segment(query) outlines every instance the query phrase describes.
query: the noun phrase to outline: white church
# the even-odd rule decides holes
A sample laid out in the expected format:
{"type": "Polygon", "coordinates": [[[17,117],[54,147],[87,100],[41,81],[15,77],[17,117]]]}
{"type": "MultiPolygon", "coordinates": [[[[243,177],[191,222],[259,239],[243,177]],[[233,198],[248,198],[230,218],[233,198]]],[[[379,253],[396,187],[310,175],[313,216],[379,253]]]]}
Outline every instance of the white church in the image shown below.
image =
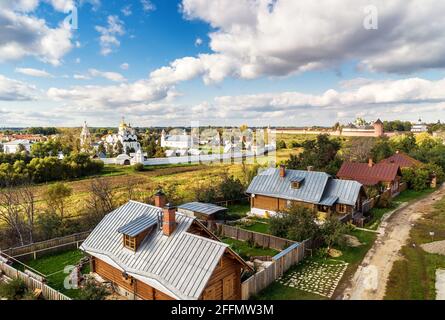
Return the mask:
{"type": "Polygon", "coordinates": [[[123,146],[124,154],[128,149],[129,153],[135,153],[141,150],[141,146],[138,140],[135,129],[131,127],[131,124],[126,124],[123,118],[119,126],[118,133],[116,134],[109,134],[102,138],[103,143],[107,145],[112,145],[115,150],[116,146],[119,140],[123,146]]]}

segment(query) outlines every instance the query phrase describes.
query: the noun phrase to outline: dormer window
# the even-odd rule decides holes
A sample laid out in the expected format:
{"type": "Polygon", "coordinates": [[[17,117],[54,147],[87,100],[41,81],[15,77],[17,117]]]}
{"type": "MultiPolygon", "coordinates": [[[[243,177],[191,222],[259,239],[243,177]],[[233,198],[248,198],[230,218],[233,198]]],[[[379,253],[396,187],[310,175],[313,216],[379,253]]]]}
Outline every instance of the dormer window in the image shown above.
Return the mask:
{"type": "Polygon", "coordinates": [[[290,182],[291,182],[291,188],[294,189],[299,189],[301,188],[304,181],[304,178],[302,177],[295,177],[293,178],[292,178],[290,182]]]}
{"type": "Polygon", "coordinates": [[[128,249],[132,251],[136,252],[143,241],[155,228],[158,223],[158,217],[150,216],[141,216],[119,228],[117,231],[123,235],[123,246],[128,249]]]}

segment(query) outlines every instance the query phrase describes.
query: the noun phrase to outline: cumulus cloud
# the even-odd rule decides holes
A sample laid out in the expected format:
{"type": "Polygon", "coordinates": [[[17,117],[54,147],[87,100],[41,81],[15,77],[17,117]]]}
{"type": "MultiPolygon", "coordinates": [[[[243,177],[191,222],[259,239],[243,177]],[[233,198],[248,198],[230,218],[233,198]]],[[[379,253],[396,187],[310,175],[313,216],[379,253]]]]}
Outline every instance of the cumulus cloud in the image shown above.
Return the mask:
{"type": "Polygon", "coordinates": [[[378,0],[322,0],[314,2],[286,0],[242,0],[238,1],[224,0],[215,1],[199,0],[183,0],[181,8],[185,18],[202,20],[210,24],[215,30],[210,33],[210,46],[218,60],[224,60],[227,64],[223,69],[216,63],[209,65],[207,56],[203,56],[207,61],[208,68],[204,71],[204,76],[211,80],[210,72],[217,72],[221,77],[232,76],[249,79],[265,76],[283,76],[316,69],[334,67],[347,60],[359,61],[360,66],[369,70],[383,72],[406,73],[431,68],[445,68],[445,35],[442,31],[445,25],[442,14],[445,10],[445,2],[438,0],[424,0],[420,11],[418,1],[396,0],[392,1],[378,0]],[[365,16],[364,7],[374,5],[378,10],[378,30],[366,30],[363,25],[365,16]],[[435,23],[424,23],[427,21],[435,21],[435,23]]]}
{"type": "Polygon", "coordinates": [[[7,78],[0,74],[0,101],[26,101],[33,100],[38,90],[33,86],[23,82],[12,79],[7,78]]]}
{"type": "Polygon", "coordinates": [[[131,5],[128,5],[124,7],[121,10],[122,14],[124,14],[124,16],[128,16],[127,17],[131,15],[132,15],[131,5]]]}
{"type": "Polygon", "coordinates": [[[29,76],[36,77],[44,78],[48,78],[52,77],[52,75],[44,70],[35,69],[31,68],[16,68],[14,72],[29,76]]]}
{"type": "Polygon", "coordinates": [[[120,68],[123,70],[128,70],[130,66],[128,63],[124,63],[120,65],[120,68]]]}
{"type": "MultiPolygon", "coordinates": [[[[72,34],[70,28],[62,23],[57,27],[53,28],[49,27],[44,19],[39,19],[29,14],[12,10],[9,6],[0,8],[0,62],[12,60],[17,60],[29,56],[33,56],[44,62],[55,65],[59,65],[63,56],[67,54],[73,47],[71,42],[72,34]]],[[[33,10],[33,3],[29,3],[23,0],[20,7],[24,10],[33,10]]]]}
{"type": "Polygon", "coordinates": [[[113,72],[108,72],[100,71],[96,69],[89,69],[89,75],[91,75],[93,77],[99,77],[104,78],[111,81],[117,82],[121,82],[126,81],[125,77],[119,73],[113,72]]]}
{"type": "Polygon", "coordinates": [[[156,6],[149,0],[141,0],[141,2],[142,8],[144,12],[150,12],[156,10],[156,6]]]}
{"type": "Polygon", "coordinates": [[[105,56],[110,54],[114,50],[112,49],[120,46],[120,41],[118,40],[118,36],[122,36],[125,34],[125,30],[124,21],[120,20],[118,16],[114,15],[110,15],[107,19],[107,26],[95,26],[96,31],[100,33],[100,38],[101,54],[105,56]]]}

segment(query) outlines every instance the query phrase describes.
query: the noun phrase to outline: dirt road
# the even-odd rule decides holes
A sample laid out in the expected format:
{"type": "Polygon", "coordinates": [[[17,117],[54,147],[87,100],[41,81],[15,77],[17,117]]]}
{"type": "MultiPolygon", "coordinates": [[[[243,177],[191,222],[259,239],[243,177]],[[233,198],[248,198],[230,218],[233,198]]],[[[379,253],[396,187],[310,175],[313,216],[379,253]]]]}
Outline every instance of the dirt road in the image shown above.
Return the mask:
{"type": "Polygon", "coordinates": [[[343,294],[343,299],[360,300],[380,300],[384,298],[385,294],[387,281],[394,262],[400,258],[400,250],[407,242],[412,224],[423,215],[431,211],[433,203],[445,196],[445,188],[443,185],[440,189],[425,198],[407,205],[403,206],[384,218],[379,228],[379,234],[376,241],[373,246],[368,252],[360,266],[358,268],[350,284],[345,290],[343,294]]]}

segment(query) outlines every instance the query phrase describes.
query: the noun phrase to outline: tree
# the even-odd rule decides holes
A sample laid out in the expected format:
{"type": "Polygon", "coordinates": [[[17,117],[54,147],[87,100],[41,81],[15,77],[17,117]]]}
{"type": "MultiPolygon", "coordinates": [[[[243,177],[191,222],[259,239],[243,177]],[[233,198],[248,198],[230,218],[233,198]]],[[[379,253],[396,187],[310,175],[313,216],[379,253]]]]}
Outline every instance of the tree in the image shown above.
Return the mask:
{"type": "Polygon", "coordinates": [[[224,200],[237,200],[241,198],[245,191],[244,186],[239,179],[232,177],[234,176],[229,176],[228,174],[224,174],[222,180],[220,184],[220,191],[224,200]]]}
{"type": "Polygon", "coordinates": [[[284,149],[288,148],[287,147],[287,146],[284,140],[279,140],[276,145],[277,150],[284,149]]]}
{"type": "Polygon", "coordinates": [[[378,162],[384,159],[389,157],[394,154],[394,151],[390,143],[388,138],[384,137],[382,137],[377,139],[376,143],[372,149],[371,148],[371,153],[372,159],[376,162],[378,162]]]}
{"type": "Polygon", "coordinates": [[[36,211],[36,196],[32,188],[29,184],[25,185],[18,190],[19,196],[21,200],[20,202],[20,206],[24,215],[26,224],[26,228],[28,233],[28,238],[30,243],[34,243],[34,231],[36,211]]]}
{"type": "Polygon", "coordinates": [[[202,183],[198,183],[194,190],[195,196],[196,201],[208,203],[212,203],[215,202],[218,196],[218,192],[216,188],[212,185],[205,185],[202,183]]]}
{"type": "Polygon", "coordinates": [[[319,232],[319,228],[315,221],[315,216],[312,211],[304,207],[296,205],[293,205],[286,211],[270,218],[269,229],[271,233],[275,236],[281,237],[296,241],[303,241],[317,236],[319,232]]]}
{"type": "Polygon", "coordinates": [[[0,283],[0,296],[9,300],[19,300],[23,298],[27,292],[28,290],[26,285],[22,279],[18,278],[16,278],[8,282],[0,283]]]}
{"type": "Polygon", "coordinates": [[[371,151],[375,143],[374,139],[366,137],[353,137],[347,142],[345,147],[343,150],[342,158],[346,161],[357,162],[364,162],[368,161],[368,160],[371,155],[371,151]]]}
{"type": "Polygon", "coordinates": [[[347,230],[347,225],[341,222],[337,217],[332,216],[320,227],[320,235],[327,247],[328,251],[335,245],[338,244],[343,237],[347,230]]]}
{"type": "Polygon", "coordinates": [[[310,166],[319,171],[325,171],[331,174],[335,174],[338,170],[341,164],[341,161],[337,154],[341,147],[341,143],[339,139],[330,139],[328,135],[322,134],[323,135],[318,135],[316,140],[307,140],[302,143],[302,147],[304,148],[303,152],[297,155],[291,155],[286,164],[289,169],[294,169],[305,170],[310,166]]]}
{"type": "Polygon", "coordinates": [[[410,133],[406,134],[398,135],[390,138],[390,143],[392,147],[393,150],[397,150],[402,151],[406,153],[410,153],[416,149],[417,148],[416,141],[414,134],[410,133]]]}
{"type": "Polygon", "coordinates": [[[22,247],[25,243],[25,219],[23,213],[20,209],[20,199],[17,192],[16,192],[10,187],[0,191],[0,221],[7,225],[10,229],[17,237],[22,247]]]}
{"type": "Polygon", "coordinates": [[[86,202],[87,215],[89,216],[89,221],[91,224],[93,226],[102,220],[104,215],[111,212],[116,208],[115,193],[110,183],[105,179],[95,179],[91,181],[89,189],[89,196],[86,202]]]}
{"type": "Polygon", "coordinates": [[[56,183],[49,186],[46,193],[44,197],[47,204],[49,210],[53,213],[57,213],[62,220],[64,218],[66,199],[72,195],[72,188],[62,183],[56,183]]]}
{"type": "Polygon", "coordinates": [[[118,141],[115,146],[116,153],[119,155],[124,153],[123,143],[122,145],[121,141],[118,141]]]}

